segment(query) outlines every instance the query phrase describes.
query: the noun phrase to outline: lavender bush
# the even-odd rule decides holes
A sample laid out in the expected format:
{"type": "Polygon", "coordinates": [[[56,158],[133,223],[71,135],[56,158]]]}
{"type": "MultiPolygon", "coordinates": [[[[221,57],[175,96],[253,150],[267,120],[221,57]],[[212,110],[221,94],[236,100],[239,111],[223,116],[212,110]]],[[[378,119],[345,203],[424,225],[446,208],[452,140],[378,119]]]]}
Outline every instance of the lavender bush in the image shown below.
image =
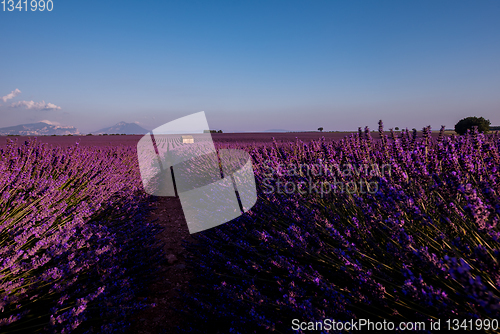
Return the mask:
{"type": "Polygon", "coordinates": [[[80,148],[78,144],[64,149],[49,147],[32,139],[19,146],[10,140],[5,149],[0,150],[0,330],[11,332],[46,332],[69,333],[76,329],[80,332],[121,332],[127,327],[129,314],[150,304],[136,302],[134,297],[142,290],[161,258],[160,246],[155,243],[154,235],[159,230],[145,222],[149,199],[142,191],[135,150],[129,147],[109,148],[80,148]]]}
{"type": "MultiPolygon", "coordinates": [[[[431,138],[430,127],[423,128],[422,139],[407,130],[386,136],[380,123],[380,139],[374,141],[368,128],[337,142],[320,140],[305,144],[300,141],[262,146],[238,146],[249,151],[253,158],[259,195],[258,203],[250,212],[231,222],[195,235],[196,242],[185,245],[192,255],[191,266],[196,269],[197,275],[193,292],[185,297],[189,306],[183,312],[193,320],[181,332],[201,332],[207,328],[219,333],[259,333],[273,330],[280,333],[292,332],[292,318],[304,321],[366,319],[377,321],[428,321],[442,319],[492,319],[500,317],[500,229],[498,225],[500,214],[500,138],[496,135],[484,135],[475,131],[462,136],[444,137],[444,126],[437,140],[431,138]],[[306,185],[329,182],[331,191],[277,191],[278,182],[306,185]],[[365,185],[364,191],[342,191],[341,186],[351,182],[365,185]],[[281,165],[303,166],[297,173],[277,173],[281,165]],[[365,166],[387,166],[391,168],[373,173],[373,169],[365,166]]],[[[232,148],[227,143],[219,148],[232,148]]]]}

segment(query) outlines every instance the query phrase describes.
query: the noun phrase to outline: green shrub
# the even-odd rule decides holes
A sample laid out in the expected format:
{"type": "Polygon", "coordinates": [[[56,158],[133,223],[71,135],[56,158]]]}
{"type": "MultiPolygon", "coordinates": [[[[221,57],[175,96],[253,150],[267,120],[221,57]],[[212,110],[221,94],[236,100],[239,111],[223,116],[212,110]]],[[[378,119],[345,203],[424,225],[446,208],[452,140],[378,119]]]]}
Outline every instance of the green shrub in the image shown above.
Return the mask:
{"type": "Polygon", "coordinates": [[[467,133],[467,130],[472,130],[474,126],[477,126],[479,132],[484,133],[482,132],[486,133],[489,131],[490,125],[491,124],[489,120],[484,119],[483,117],[478,117],[480,118],[473,116],[475,117],[468,117],[460,120],[455,126],[455,132],[456,132],[461,135],[467,133]]]}

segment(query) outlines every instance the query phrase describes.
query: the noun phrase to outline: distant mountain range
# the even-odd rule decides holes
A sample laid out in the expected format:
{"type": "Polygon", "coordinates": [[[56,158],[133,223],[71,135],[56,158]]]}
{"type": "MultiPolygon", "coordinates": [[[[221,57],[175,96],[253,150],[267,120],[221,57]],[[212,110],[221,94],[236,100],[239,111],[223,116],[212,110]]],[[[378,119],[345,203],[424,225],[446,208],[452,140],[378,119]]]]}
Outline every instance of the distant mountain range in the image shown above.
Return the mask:
{"type": "MultiPolygon", "coordinates": [[[[47,121],[42,121],[36,123],[28,124],[24,124],[8,127],[0,128],[0,136],[12,135],[29,136],[65,135],[76,135],[81,134],[78,129],[72,126],[63,126],[47,121]]],[[[94,134],[125,134],[130,135],[137,134],[139,135],[148,133],[149,131],[134,123],[119,122],[113,126],[101,129],[91,133],[94,134]]]]}
{"type": "Polygon", "coordinates": [[[28,124],[24,124],[15,126],[0,128],[0,135],[10,135],[31,136],[58,135],[79,134],[78,129],[72,126],[64,126],[53,124],[46,122],[42,121],[37,123],[28,124]]]}
{"type": "Polygon", "coordinates": [[[101,129],[92,133],[93,134],[128,134],[126,135],[139,134],[137,135],[149,133],[150,131],[143,128],[135,123],[118,122],[120,123],[118,123],[114,125],[113,126],[101,129]]]}

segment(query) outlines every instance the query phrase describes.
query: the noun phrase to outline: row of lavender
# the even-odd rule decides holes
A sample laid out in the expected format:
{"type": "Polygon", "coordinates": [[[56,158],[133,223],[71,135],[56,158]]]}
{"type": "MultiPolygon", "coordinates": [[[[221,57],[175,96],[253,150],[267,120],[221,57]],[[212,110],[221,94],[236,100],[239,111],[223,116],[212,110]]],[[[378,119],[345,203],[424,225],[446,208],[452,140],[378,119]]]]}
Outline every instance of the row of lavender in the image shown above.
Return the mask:
{"type": "Polygon", "coordinates": [[[260,333],[268,329],[282,333],[303,332],[292,326],[293,318],[302,321],[368,319],[375,321],[423,321],[429,324],[440,319],[489,319],[473,323],[486,332],[494,332],[500,316],[500,138],[497,134],[483,135],[475,131],[463,136],[444,137],[444,128],[437,139],[430,138],[430,128],[424,128],[422,139],[407,131],[387,137],[380,128],[381,140],[373,140],[367,128],[338,142],[320,140],[305,144],[300,141],[259,146],[243,146],[253,157],[259,200],[252,210],[234,221],[195,235],[197,242],[185,245],[193,255],[191,265],[197,272],[196,290],[185,297],[189,306],[184,311],[193,320],[182,332],[200,332],[207,328],[223,333],[260,333]]]}
{"type": "Polygon", "coordinates": [[[68,333],[78,328],[78,332],[119,332],[127,328],[131,313],[148,306],[146,302],[136,302],[136,296],[144,288],[162,257],[154,236],[159,231],[145,221],[149,211],[148,198],[144,194],[138,173],[136,153],[133,147],[110,148],[106,147],[79,148],[78,144],[65,148],[48,146],[32,139],[21,145],[10,141],[5,149],[0,150],[0,331],[17,332],[47,332],[68,333]]]}

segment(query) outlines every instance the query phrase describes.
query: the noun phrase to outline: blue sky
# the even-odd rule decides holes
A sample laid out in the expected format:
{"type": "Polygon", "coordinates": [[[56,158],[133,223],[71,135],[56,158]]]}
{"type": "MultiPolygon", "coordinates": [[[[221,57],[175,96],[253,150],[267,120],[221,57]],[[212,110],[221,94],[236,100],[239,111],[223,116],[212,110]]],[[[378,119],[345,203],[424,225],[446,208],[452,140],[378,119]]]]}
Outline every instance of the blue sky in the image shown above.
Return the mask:
{"type": "Polygon", "coordinates": [[[0,127],[46,120],[76,127],[82,132],[94,131],[121,121],[136,122],[148,129],[196,112],[205,111],[210,127],[228,132],[274,129],[314,130],[321,126],[328,130],[353,130],[367,125],[375,129],[380,118],[387,127],[421,128],[429,124],[436,130],[442,124],[451,129],[460,118],[477,115],[490,119],[493,125],[500,125],[500,1],[399,1],[275,1],[88,1],[53,0],[53,11],[4,11],[0,3],[0,127]]]}

